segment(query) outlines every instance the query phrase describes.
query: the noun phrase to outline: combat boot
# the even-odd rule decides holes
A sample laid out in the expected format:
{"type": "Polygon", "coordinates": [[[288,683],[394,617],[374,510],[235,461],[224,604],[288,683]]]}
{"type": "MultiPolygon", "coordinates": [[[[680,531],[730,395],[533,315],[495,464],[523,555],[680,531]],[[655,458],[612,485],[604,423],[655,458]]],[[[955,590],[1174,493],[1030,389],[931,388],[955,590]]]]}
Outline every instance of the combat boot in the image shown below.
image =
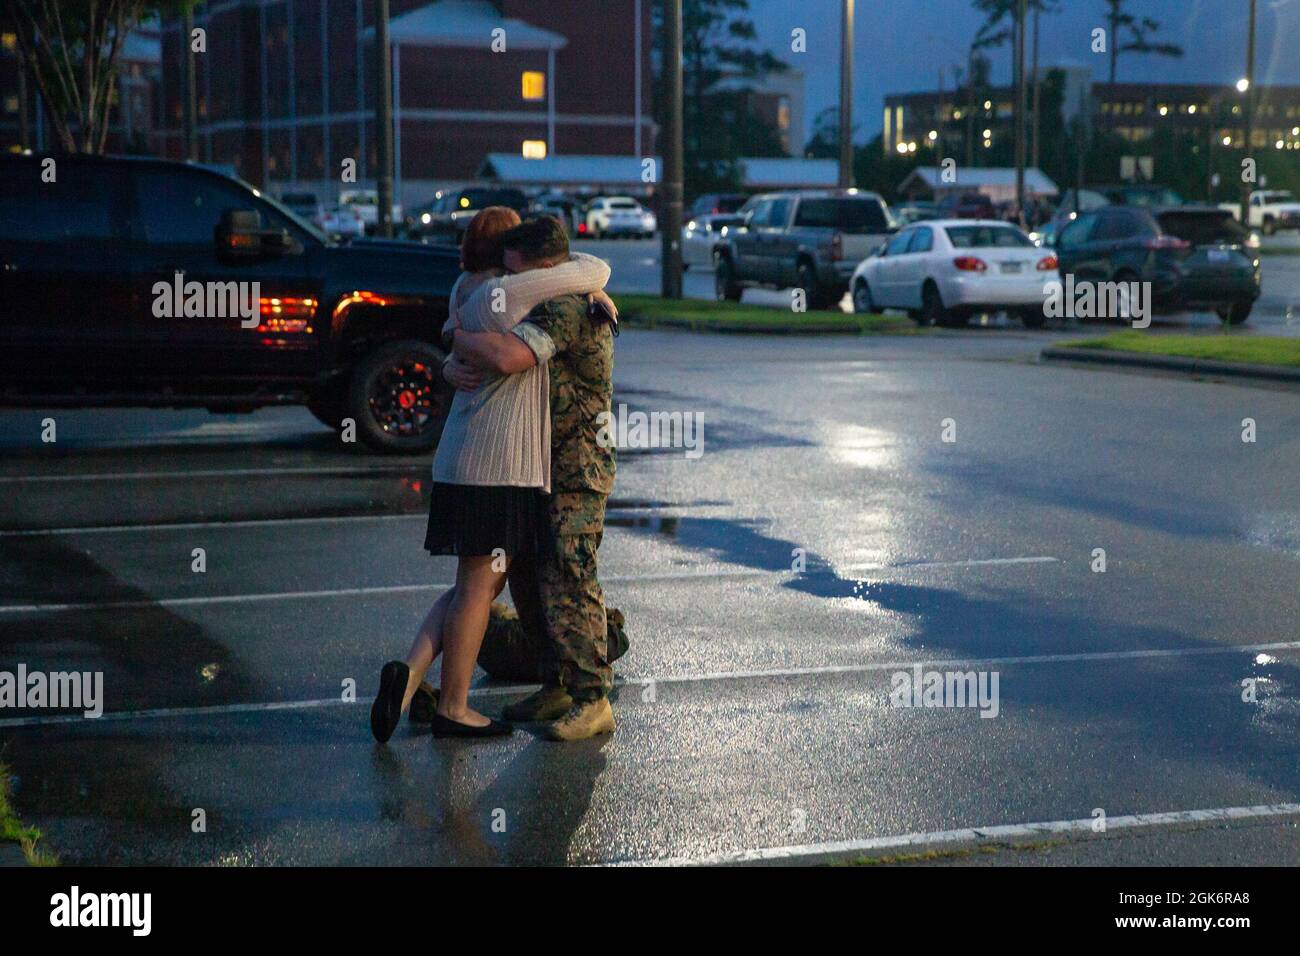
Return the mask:
{"type": "Polygon", "coordinates": [[[552,721],[565,715],[573,706],[573,700],[563,688],[558,686],[543,686],[542,688],[525,698],[503,709],[503,719],[514,722],[552,721]]]}
{"type": "Polygon", "coordinates": [[[608,697],[602,697],[595,701],[575,702],[565,715],[547,727],[546,734],[548,739],[558,741],[574,741],[586,739],[602,734],[613,733],[616,725],[608,697]]]}

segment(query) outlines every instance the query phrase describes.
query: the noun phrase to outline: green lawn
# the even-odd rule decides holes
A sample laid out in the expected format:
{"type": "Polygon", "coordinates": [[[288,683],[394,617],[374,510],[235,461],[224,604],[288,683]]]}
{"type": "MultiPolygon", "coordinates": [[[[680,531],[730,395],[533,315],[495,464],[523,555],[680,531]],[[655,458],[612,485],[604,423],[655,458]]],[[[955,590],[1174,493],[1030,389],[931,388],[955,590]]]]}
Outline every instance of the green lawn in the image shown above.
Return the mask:
{"type": "Polygon", "coordinates": [[[1127,330],[1099,338],[1059,343],[1059,347],[1096,349],[1250,364],[1300,367],[1300,339],[1234,334],[1181,335],[1152,335],[1136,330],[1127,330]]]}
{"type": "Polygon", "coordinates": [[[0,763],[0,842],[17,842],[30,865],[49,866],[57,864],[57,857],[36,845],[42,835],[36,828],[24,826],[13,810],[9,801],[10,793],[10,778],[8,768],[0,763]]]}
{"type": "Polygon", "coordinates": [[[853,314],[834,311],[810,311],[798,313],[778,308],[708,300],[669,300],[647,295],[615,295],[620,312],[620,321],[629,327],[686,327],[701,331],[796,332],[803,328],[818,332],[837,332],[863,334],[916,332],[916,325],[908,318],[868,314],[853,314]]]}

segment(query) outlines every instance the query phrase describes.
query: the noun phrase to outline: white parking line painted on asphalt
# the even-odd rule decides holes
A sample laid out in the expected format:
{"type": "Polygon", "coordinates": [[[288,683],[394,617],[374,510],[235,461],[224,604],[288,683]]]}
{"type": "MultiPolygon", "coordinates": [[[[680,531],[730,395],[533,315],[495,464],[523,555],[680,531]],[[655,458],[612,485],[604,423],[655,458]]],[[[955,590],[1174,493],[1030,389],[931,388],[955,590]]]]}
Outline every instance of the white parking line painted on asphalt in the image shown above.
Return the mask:
{"type": "Polygon", "coordinates": [[[301,475],[355,475],[361,477],[369,475],[390,475],[395,473],[416,472],[422,475],[429,469],[426,462],[404,465],[294,467],[140,472],[116,472],[75,474],[0,476],[0,484],[34,484],[128,480],[133,481],[236,477],[266,477],[301,475]]]}
{"type": "Polygon", "coordinates": [[[373,521],[428,519],[427,512],[404,514],[351,515],[196,522],[70,527],[50,529],[33,529],[0,531],[0,538],[127,533],[151,531],[178,531],[315,524],[340,524],[373,521]]]}
{"type": "MultiPolygon", "coordinates": [[[[169,608],[249,603],[283,600],[302,600],[417,592],[429,590],[445,590],[450,584],[403,585],[205,596],[128,601],[14,605],[0,606],[0,614],[29,614],[138,609],[154,607],[169,608]]],[[[699,572],[669,572],[661,574],[610,576],[602,579],[603,584],[640,583],[761,577],[773,577],[791,581],[799,576],[794,572],[744,568],[699,572]]],[[[1056,563],[1058,558],[1035,556],[1018,558],[980,559],[946,562],[921,562],[868,566],[874,570],[905,570],[972,567],[999,565],[1056,563]]]]}
{"type": "MultiPolygon", "coordinates": [[[[696,857],[686,856],[619,861],[606,864],[616,866],[656,866],[721,865],[771,861],[784,862],[847,854],[972,842],[985,844],[1010,839],[1056,834],[1091,834],[1097,821],[1091,818],[1062,820],[913,833],[882,837],[713,853],[696,857]]],[[[1276,804],[1165,812],[1106,817],[1106,833],[1118,830],[1141,829],[1181,825],[1300,815],[1300,803],[1276,804]]]]}
{"type": "MultiPolygon", "coordinates": [[[[1206,656],[1239,653],[1255,654],[1266,651],[1300,650],[1300,641],[1243,645],[999,657],[993,658],[962,658],[897,661],[817,667],[713,672],[697,674],[616,678],[616,687],[687,684],[715,681],[766,679],[908,670],[914,667],[980,669],[992,666],[1055,664],[1155,658],[1206,656]]],[[[97,722],[319,708],[355,704],[337,697],[313,700],[255,703],[133,711],[108,712],[88,722],[97,722]]],[[[0,719],[0,728],[80,723],[89,721],[83,716],[74,714],[0,719]]],[[[505,696],[529,692],[538,688],[537,684],[479,686],[470,690],[470,697],[505,696]]]]}

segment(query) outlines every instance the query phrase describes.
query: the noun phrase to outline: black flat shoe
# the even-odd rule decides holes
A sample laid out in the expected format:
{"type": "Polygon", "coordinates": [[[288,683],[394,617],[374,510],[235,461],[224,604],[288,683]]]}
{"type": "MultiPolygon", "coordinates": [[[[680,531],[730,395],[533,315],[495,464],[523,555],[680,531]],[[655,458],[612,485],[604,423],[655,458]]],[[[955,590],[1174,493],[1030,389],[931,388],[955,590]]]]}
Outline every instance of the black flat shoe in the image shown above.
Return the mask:
{"type": "Polygon", "coordinates": [[[372,733],[379,743],[387,743],[400,721],[402,703],[409,677],[409,669],[406,664],[398,661],[390,661],[382,668],[380,688],[372,708],[370,717],[372,733]]]}
{"type": "Polygon", "coordinates": [[[440,714],[435,714],[432,721],[432,735],[436,738],[479,738],[504,736],[512,734],[514,729],[511,725],[489,719],[489,723],[481,727],[464,724],[450,719],[440,714]]]}

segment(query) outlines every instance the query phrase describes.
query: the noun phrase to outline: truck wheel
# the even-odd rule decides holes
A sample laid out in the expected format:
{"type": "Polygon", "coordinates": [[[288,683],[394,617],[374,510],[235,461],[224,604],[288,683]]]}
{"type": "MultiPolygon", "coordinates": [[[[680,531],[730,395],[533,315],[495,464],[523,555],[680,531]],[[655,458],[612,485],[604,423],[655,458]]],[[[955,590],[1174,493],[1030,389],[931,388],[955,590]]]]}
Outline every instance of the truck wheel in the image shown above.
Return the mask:
{"type": "Polygon", "coordinates": [[[740,301],[744,289],[735,281],[734,267],[728,258],[719,256],[715,274],[715,293],[717,301],[740,301]]]}
{"type": "Polygon", "coordinates": [[[1270,216],[1264,218],[1262,224],[1262,231],[1265,236],[1271,236],[1275,234],[1277,228],[1275,219],[1270,216]]]}
{"type": "Polygon", "coordinates": [[[827,296],[818,283],[816,274],[811,264],[805,261],[798,266],[798,284],[805,292],[807,307],[811,310],[824,310],[829,308],[830,304],[827,296]]]}
{"type": "Polygon", "coordinates": [[[1231,325],[1240,325],[1247,321],[1252,311],[1253,302],[1247,301],[1239,301],[1227,306],[1221,307],[1216,310],[1221,320],[1231,325]]]}
{"type": "Polygon", "coordinates": [[[433,449],[439,441],[452,393],[441,379],[442,352],[427,343],[416,340],[401,340],[380,345],[362,359],[353,372],[346,400],[347,416],[355,420],[358,436],[374,451],[394,454],[419,454],[433,449]]]}

